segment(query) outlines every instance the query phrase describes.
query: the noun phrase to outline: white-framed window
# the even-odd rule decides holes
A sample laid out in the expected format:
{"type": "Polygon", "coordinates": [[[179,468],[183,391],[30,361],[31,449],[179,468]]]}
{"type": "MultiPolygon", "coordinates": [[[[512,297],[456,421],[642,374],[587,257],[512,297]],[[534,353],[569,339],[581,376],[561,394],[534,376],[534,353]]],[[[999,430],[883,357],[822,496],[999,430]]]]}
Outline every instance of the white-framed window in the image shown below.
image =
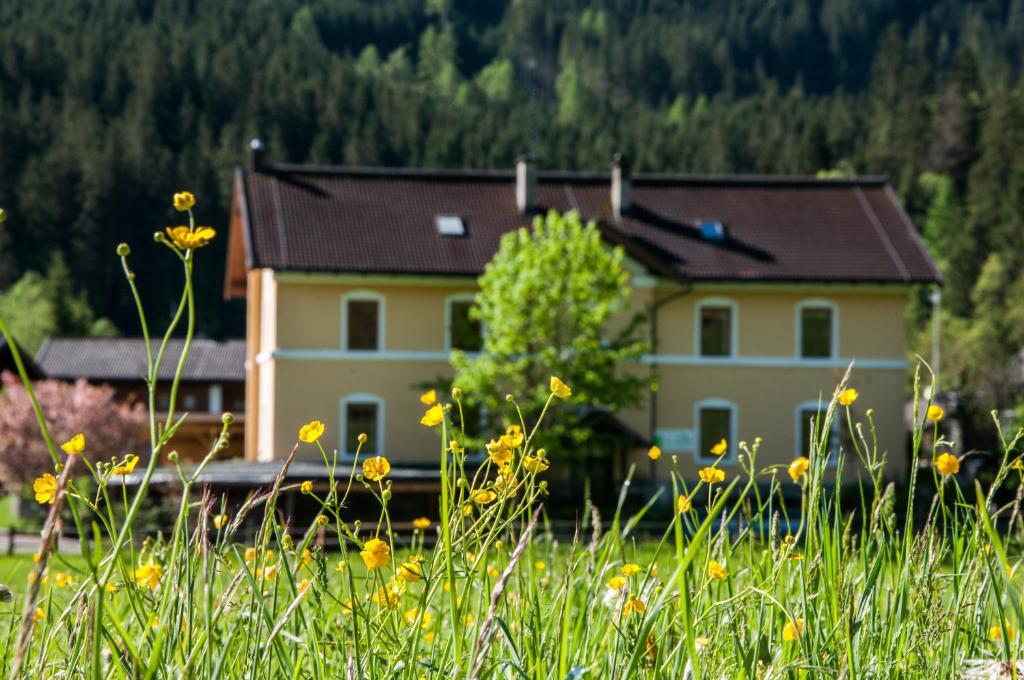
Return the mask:
{"type": "Polygon", "coordinates": [[[695,353],[702,357],[735,357],[738,353],[738,306],[734,301],[724,298],[713,297],[700,300],[695,307],[695,353]]]}
{"type": "Polygon", "coordinates": [[[806,359],[829,359],[838,357],[839,314],[837,304],[827,300],[816,299],[803,301],[797,305],[795,317],[796,331],[796,357],[806,359]]]}
{"type": "MultiPolygon", "coordinates": [[[[812,439],[820,440],[822,434],[821,429],[824,425],[827,414],[828,403],[820,400],[808,400],[797,405],[795,411],[795,419],[794,436],[795,446],[794,457],[805,456],[810,458],[813,450],[812,439]]],[[[827,463],[832,466],[837,464],[840,445],[843,441],[842,416],[841,409],[837,407],[834,412],[828,437],[829,457],[827,463]]]]}
{"type": "Polygon", "coordinates": [[[475,295],[471,293],[460,293],[446,297],[445,308],[445,350],[450,351],[454,349],[470,352],[480,352],[483,347],[483,326],[480,322],[471,318],[469,313],[475,301],[475,295]]]}
{"type": "Polygon", "coordinates": [[[694,425],[696,445],[696,460],[701,463],[710,463],[718,460],[728,463],[734,462],[737,448],[738,418],[738,410],[735,404],[727,400],[715,398],[698,401],[694,407],[694,425]],[[728,450],[722,457],[711,453],[712,448],[723,439],[727,440],[728,450]]]}
{"type": "Polygon", "coordinates": [[[371,352],[385,349],[385,299],[382,295],[369,291],[355,291],[343,295],[341,303],[341,332],[342,348],[349,351],[371,352]]]}
{"type": "Polygon", "coordinates": [[[360,434],[367,434],[367,441],[361,452],[362,456],[382,455],[384,451],[384,417],[385,401],[378,396],[366,393],[359,393],[346,396],[340,402],[340,433],[339,451],[346,456],[353,456],[358,448],[358,438],[360,434]]]}

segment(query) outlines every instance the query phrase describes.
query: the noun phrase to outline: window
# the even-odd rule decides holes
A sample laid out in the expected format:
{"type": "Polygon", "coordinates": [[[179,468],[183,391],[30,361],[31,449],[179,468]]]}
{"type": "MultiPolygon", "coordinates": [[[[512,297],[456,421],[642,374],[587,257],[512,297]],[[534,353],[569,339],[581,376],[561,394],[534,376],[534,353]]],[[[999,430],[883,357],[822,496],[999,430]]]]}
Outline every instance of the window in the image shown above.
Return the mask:
{"type": "Polygon", "coordinates": [[[480,322],[471,318],[470,313],[473,303],[471,298],[448,300],[448,341],[449,349],[456,349],[471,352],[479,352],[483,346],[483,336],[480,322]]]}
{"type": "Polygon", "coordinates": [[[193,394],[187,394],[183,396],[182,403],[183,409],[187,411],[195,411],[197,407],[197,397],[193,394]]]}
{"type": "Polygon", "coordinates": [[[343,337],[345,345],[345,349],[355,351],[377,351],[383,348],[383,300],[378,295],[367,293],[359,293],[346,296],[343,303],[343,337]]]}
{"type": "MultiPolygon", "coordinates": [[[[818,401],[809,401],[797,406],[797,421],[795,431],[795,456],[805,456],[809,457],[813,450],[811,439],[814,434],[820,439],[822,433],[814,430],[822,427],[826,418],[827,404],[823,403],[819,406],[818,401]]],[[[838,453],[840,445],[850,450],[849,433],[842,427],[842,414],[838,408],[834,414],[828,441],[830,456],[828,463],[834,464],[838,461],[834,456],[838,453]]]]}
{"type": "Polygon", "coordinates": [[[815,304],[799,307],[799,329],[798,333],[799,351],[799,356],[803,358],[830,358],[834,356],[834,331],[835,311],[831,306],[815,304]]]}
{"type": "Polygon", "coordinates": [[[719,357],[733,355],[733,309],[730,305],[709,304],[700,306],[699,329],[699,351],[701,356],[719,357]]]}
{"type": "Polygon", "coordinates": [[[719,460],[719,456],[711,453],[711,449],[725,439],[728,444],[728,451],[724,457],[730,459],[735,446],[734,438],[735,412],[734,406],[725,402],[710,402],[697,405],[697,426],[698,444],[697,457],[698,461],[711,460],[719,460]]]}
{"type": "Polygon", "coordinates": [[[354,455],[359,446],[358,438],[360,434],[366,434],[367,440],[362,449],[362,454],[369,455],[376,455],[383,452],[381,424],[383,409],[383,402],[377,398],[369,395],[355,395],[342,401],[342,443],[343,453],[347,455],[354,455]]]}

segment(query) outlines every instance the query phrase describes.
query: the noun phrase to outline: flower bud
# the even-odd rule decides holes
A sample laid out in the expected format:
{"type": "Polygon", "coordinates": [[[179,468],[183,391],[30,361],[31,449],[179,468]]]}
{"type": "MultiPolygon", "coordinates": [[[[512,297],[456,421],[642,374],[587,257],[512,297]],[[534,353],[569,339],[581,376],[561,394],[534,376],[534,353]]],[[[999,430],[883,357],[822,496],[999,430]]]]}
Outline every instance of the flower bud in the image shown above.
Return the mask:
{"type": "Polygon", "coordinates": [[[0,224],[4,223],[6,221],[7,217],[6,211],[4,209],[0,208],[0,224]]]}
{"type": "Polygon", "coordinates": [[[510,403],[514,401],[514,396],[511,394],[506,394],[505,399],[506,401],[510,403]]]}
{"type": "Polygon", "coordinates": [[[177,462],[179,458],[179,454],[176,450],[172,450],[168,455],[168,460],[173,463],[177,462]]]}
{"type": "Polygon", "coordinates": [[[329,520],[327,516],[322,514],[316,516],[315,522],[319,526],[324,526],[328,524],[329,520]]]}
{"type": "Polygon", "coordinates": [[[461,388],[457,387],[453,387],[451,391],[452,398],[457,400],[461,398],[463,393],[461,388]]]}
{"type": "Polygon", "coordinates": [[[230,426],[234,422],[234,418],[233,414],[229,412],[224,412],[221,417],[222,424],[226,426],[230,426]]]}
{"type": "Polygon", "coordinates": [[[366,444],[368,437],[365,433],[360,433],[357,438],[359,443],[362,444],[366,444]]]}
{"type": "Polygon", "coordinates": [[[116,251],[117,255],[121,257],[126,257],[131,253],[130,248],[127,244],[122,242],[117,246],[116,251]]]}
{"type": "Polygon", "coordinates": [[[165,238],[162,232],[156,231],[158,232],[154,232],[153,237],[154,242],[164,242],[165,238]]]}
{"type": "Polygon", "coordinates": [[[385,489],[382,493],[382,497],[385,502],[389,501],[392,497],[392,493],[390,489],[385,489]]]}
{"type": "Polygon", "coordinates": [[[293,547],[293,541],[292,537],[288,534],[283,534],[281,541],[282,547],[286,550],[291,550],[293,547]]]}

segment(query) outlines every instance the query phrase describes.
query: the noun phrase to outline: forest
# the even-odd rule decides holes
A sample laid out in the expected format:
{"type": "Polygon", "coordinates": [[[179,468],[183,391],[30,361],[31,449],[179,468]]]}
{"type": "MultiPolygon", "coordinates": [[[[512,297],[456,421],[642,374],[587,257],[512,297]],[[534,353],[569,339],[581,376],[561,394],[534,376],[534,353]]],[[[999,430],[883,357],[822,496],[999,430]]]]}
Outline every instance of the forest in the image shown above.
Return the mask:
{"type": "MultiPolygon", "coordinates": [[[[167,197],[185,187],[197,194],[200,222],[225,229],[232,171],[253,136],[265,140],[270,160],[398,166],[508,168],[524,150],[538,155],[542,168],[604,169],[615,151],[627,153],[637,170],[703,173],[880,174],[888,175],[943,270],[943,387],[966,395],[967,421],[985,432],[990,409],[1012,411],[1023,401],[1024,291],[1024,0],[733,0],[514,0],[499,3],[470,0],[219,0],[215,3],[180,0],[8,0],[0,4],[0,202],[9,217],[0,227],[0,306],[30,351],[48,334],[110,334],[135,328],[134,309],[113,252],[120,240],[131,244],[142,290],[155,291],[147,303],[172,314],[175,292],[158,282],[177,275],[172,262],[151,245],[151,233],[177,222],[167,197]]],[[[202,252],[199,332],[217,338],[242,333],[243,309],[221,299],[225,239],[202,252]]],[[[930,353],[928,290],[920,290],[907,323],[911,352],[930,353]]]]}

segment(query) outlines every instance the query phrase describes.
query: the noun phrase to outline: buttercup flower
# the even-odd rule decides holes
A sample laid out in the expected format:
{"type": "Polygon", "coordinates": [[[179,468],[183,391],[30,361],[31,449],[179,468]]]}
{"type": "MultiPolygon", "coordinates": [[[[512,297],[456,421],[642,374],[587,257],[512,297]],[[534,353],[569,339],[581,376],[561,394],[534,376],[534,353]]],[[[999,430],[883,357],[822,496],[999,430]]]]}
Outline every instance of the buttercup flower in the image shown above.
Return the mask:
{"type": "Polygon", "coordinates": [[[677,499],[676,505],[677,513],[684,513],[689,512],[692,508],[692,501],[688,496],[682,495],[677,499]]]}
{"type": "Polygon", "coordinates": [[[165,228],[165,232],[170,239],[179,249],[184,250],[196,249],[204,246],[211,242],[216,235],[216,231],[212,227],[206,226],[198,226],[194,231],[183,225],[165,228]]]}
{"type": "MultiPolygon", "coordinates": [[[[543,472],[550,467],[549,461],[539,455],[535,456],[529,455],[523,458],[523,467],[530,473],[538,473],[543,472]]],[[[536,453],[540,454],[544,450],[540,450],[536,453]]]]}
{"type": "Polygon", "coordinates": [[[496,501],[497,496],[493,491],[487,490],[477,490],[472,496],[473,501],[481,505],[486,505],[496,501]]]}
{"type": "Polygon", "coordinates": [[[313,420],[300,428],[299,433],[299,439],[306,443],[314,443],[320,439],[325,429],[324,424],[318,420],[313,420]]]}
{"type": "Polygon", "coordinates": [[[183,192],[175,193],[173,197],[173,204],[176,210],[182,212],[187,210],[194,206],[195,203],[195,199],[193,194],[184,190],[183,192]]]}
{"type": "Polygon", "coordinates": [[[44,610],[40,607],[35,610],[33,617],[34,622],[37,623],[41,622],[45,618],[44,610]]]}
{"type": "Polygon", "coordinates": [[[74,580],[72,576],[64,572],[58,572],[55,577],[55,586],[60,589],[66,588],[71,586],[74,584],[74,580]]]}
{"type": "Polygon", "coordinates": [[[435,404],[429,408],[419,422],[428,427],[435,427],[441,424],[444,419],[444,408],[439,404],[435,404]]]}
{"type": "Polygon", "coordinates": [[[957,457],[949,453],[944,453],[935,458],[935,467],[942,475],[949,476],[949,475],[958,474],[960,465],[957,457]]]}
{"type": "Polygon", "coordinates": [[[798,480],[806,473],[809,468],[809,461],[807,457],[801,456],[792,461],[788,468],[788,472],[794,482],[798,480]]]}
{"type": "Polygon", "coordinates": [[[552,376],[550,379],[550,391],[558,398],[563,399],[571,396],[572,392],[571,388],[560,379],[558,377],[552,376]]]}
{"type": "Polygon", "coordinates": [[[325,526],[329,523],[329,519],[326,515],[318,514],[315,518],[315,523],[319,526],[325,526]]]}
{"type": "Polygon", "coordinates": [[[926,414],[927,420],[934,422],[938,422],[944,418],[944,410],[940,405],[932,404],[928,409],[926,414]]]}
{"type": "Polygon", "coordinates": [[[720,456],[725,455],[728,451],[728,444],[727,440],[723,437],[718,443],[711,447],[710,451],[713,455],[720,456]]]}
{"type": "Polygon", "coordinates": [[[728,575],[726,568],[721,564],[714,560],[710,560],[707,565],[707,572],[709,577],[716,580],[720,580],[725,579],[728,575]]]}
{"type": "Polygon", "coordinates": [[[132,473],[134,470],[139,460],[138,456],[134,454],[127,454],[123,462],[116,466],[113,470],[113,474],[124,476],[132,473]]]}
{"type": "Polygon", "coordinates": [[[51,473],[46,473],[41,477],[36,479],[33,484],[33,489],[36,501],[41,504],[54,504],[57,494],[57,480],[51,473]]]}
{"type": "Polygon", "coordinates": [[[610,578],[607,585],[613,590],[622,590],[626,583],[625,577],[616,575],[610,578]]]}
{"type": "Polygon", "coordinates": [[[221,529],[228,521],[228,516],[225,514],[219,514],[214,516],[213,520],[213,524],[216,529],[221,529]]]}
{"type": "Polygon", "coordinates": [[[371,481],[380,481],[390,472],[390,464],[386,457],[382,456],[375,456],[364,460],[362,468],[363,476],[371,481]]]}
{"type": "Polygon", "coordinates": [[[410,561],[402,564],[398,570],[398,576],[408,582],[418,582],[422,577],[422,570],[418,563],[410,561]]]}
{"type": "Polygon", "coordinates": [[[490,458],[497,466],[502,466],[510,462],[513,455],[513,451],[509,446],[507,442],[503,441],[506,437],[502,437],[497,440],[492,440],[486,444],[486,448],[490,458]]]}
{"type": "Polygon", "coordinates": [[[150,562],[135,569],[132,573],[132,578],[140,588],[149,588],[151,591],[156,589],[162,576],[162,566],[151,561],[150,562]]]}
{"type": "Polygon", "coordinates": [[[699,470],[699,476],[702,481],[709,484],[717,482],[721,482],[725,479],[725,474],[723,470],[713,467],[706,467],[699,470]]]}
{"type": "Polygon", "coordinates": [[[306,480],[301,483],[300,488],[301,493],[305,495],[310,495],[313,491],[313,482],[310,480],[306,480]]]}
{"type": "Polygon", "coordinates": [[[388,564],[390,560],[390,548],[387,543],[377,538],[372,538],[365,542],[360,555],[367,569],[374,570],[384,566],[388,564]]]}
{"type": "Polygon", "coordinates": [[[422,403],[429,406],[437,402],[437,393],[435,389],[430,389],[422,394],[420,397],[421,404],[422,403]]]}
{"type": "Polygon", "coordinates": [[[1004,636],[1004,631],[1008,638],[1013,638],[1015,635],[1015,630],[1008,622],[1004,621],[1002,625],[997,624],[990,627],[989,632],[989,638],[994,642],[1001,642],[1004,636]]]}
{"type": "Polygon", "coordinates": [[[853,388],[847,388],[841,392],[838,398],[838,403],[842,406],[846,407],[851,405],[858,399],[859,395],[858,391],[853,388]]]}
{"type": "Polygon", "coordinates": [[[660,458],[662,453],[660,448],[657,445],[650,447],[647,454],[649,459],[653,461],[660,458]]]}
{"type": "Polygon", "coordinates": [[[420,517],[413,520],[412,522],[414,529],[421,530],[425,530],[429,528],[432,524],[430,519],[426,517],[420,517]]]}
{"type": "Polygon", "coordinates": [[[630,577],[638,573],[641,569],[640,565],[633,563],[623,565],[622,570],[623,576],[630,577]]]}
{"type": "Polygon", "coordinates": [[[645,611],[645,606],[642,600],[634,598],[632,598],[623,606],[623,615],[625,616],[632,613],[641,614],[645,611]]]}
{"type": "Polygon", "coordinates": [[[804,623],[803,619],[798,617],[795,623],[792,621],[787,621],[783,629],[782,637],[785,642],[797,641],[804,628],[804,623]]]}
{"type": "Polygon", "coordinates": [[[86,444],[84,434],[80,433],[75,435],[70,439],[61,445],[61,449],[66,453],[70,455],[79,455],[84,452],[86,444]]]}

